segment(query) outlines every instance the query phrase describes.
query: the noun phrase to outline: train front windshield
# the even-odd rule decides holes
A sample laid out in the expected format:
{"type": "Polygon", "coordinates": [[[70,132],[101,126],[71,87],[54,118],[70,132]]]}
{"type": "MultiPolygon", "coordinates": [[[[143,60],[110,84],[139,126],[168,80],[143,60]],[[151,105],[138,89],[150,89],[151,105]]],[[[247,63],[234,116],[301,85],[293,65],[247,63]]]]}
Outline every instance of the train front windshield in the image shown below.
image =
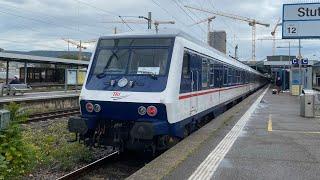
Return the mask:
{"type": "Polygon", "coordinates": [[[100,39],[95,54],[86,84],[86,89],[99,90],[108,90],[112,91],[119,90],[126,91],[149,92],[158,92],[163,91],[166,86],[172,51],[174,42],[174,38],[120,38],[118,39],[100,39]],[[122,77],[126,78],[130,81],[134,82],[135,85],[130,87],[126,86],[121,88],[118,86],[109,86],[107,82],[114,80],[117,82],[122,77]]]}
{"type": "Polygon", "coordinates": [[[93,68],[93,75],[98,76],[118,74],[125,75],[141,75],[145,74],[160,75],[164,75],[167,73],[167,69],[169,60],[170,51],[172,44],[172,39],[165,38],[161,39],[112,39],[100,40],[99,44],[94,61],[93,68]]]}

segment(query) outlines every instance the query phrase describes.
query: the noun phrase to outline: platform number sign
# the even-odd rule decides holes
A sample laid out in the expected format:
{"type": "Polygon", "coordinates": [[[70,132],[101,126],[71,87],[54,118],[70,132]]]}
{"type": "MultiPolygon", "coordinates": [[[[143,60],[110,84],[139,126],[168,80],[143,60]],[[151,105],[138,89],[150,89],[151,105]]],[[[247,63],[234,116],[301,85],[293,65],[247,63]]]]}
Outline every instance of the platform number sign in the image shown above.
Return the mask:
{"type": "Polygon", "coordinates": [[[287,4],[283,4],[282,27],[282,39],[309,39],[320,38],[320,30],[319,32],[320,26],[320,3],[318,2],[316,3],[305,3],[287,4]]]}
{"type": "Polygon", "coordinates": [[[287,34],[294,35],[298,33],[298,28],[297,24],[296,24],[290,23],[292,24],[287,24],[286,30],[287,32],[287,34]]]}

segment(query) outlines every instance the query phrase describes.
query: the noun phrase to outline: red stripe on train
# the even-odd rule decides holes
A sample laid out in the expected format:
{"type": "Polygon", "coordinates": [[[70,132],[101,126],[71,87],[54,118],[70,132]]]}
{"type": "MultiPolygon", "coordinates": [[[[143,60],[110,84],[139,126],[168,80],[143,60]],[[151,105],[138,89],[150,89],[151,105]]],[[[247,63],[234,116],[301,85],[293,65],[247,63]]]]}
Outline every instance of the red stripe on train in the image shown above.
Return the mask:
{"type": "Polygon", "coordinates": [[[234,86],[221,89],[220,88],[218,89],[213,89],[209,91],[201,92],[193,94],[183,95],[184,96],[179,96],[179,100],[182,99],[190,98],[192,97],[199,96],[212,93],[217,92],[224,91],[232,89],[239,88],[244,86],[248,86],[246,85],[237,85],[239,86],[234,86]]]}

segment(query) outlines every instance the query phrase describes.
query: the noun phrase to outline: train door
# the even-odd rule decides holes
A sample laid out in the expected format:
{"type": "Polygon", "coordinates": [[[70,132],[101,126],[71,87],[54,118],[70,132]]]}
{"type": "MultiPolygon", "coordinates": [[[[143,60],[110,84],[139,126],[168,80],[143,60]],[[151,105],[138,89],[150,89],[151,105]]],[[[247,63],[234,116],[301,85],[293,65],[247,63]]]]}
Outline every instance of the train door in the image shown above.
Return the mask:
{"type": "Polygon", "coordinates": [[[196,91],[197,93],[200,89],[201,85],[201,80],[200,73],[202,72],[201,68],[202,64],[202,60],[201,57],[195,54],[192,54],[191,57],[190,62],[191,80],[191,93],[192,93],[190,105],[190,114],[193,115],[197,113],[198,111],[198,97],[196,91]]]}
{"type": "MultiPolygon", "coordinates": [[[[216,62],[214,64],[214,86],[215,88],[219,88],[223,87],[223,78],[224,74],[223,69],[223,64],[216,62]]],[[[219,91],[218,94],[218,98],[216,104],[220,104],[221,100],[221,91],[219,91]]]]}
{"type": "Polygon", "coordinates": [[[223,65],[220,63],[215,63],[214,66],[214,84],[215,88],[221,88],[223,84],[223,65]]]}

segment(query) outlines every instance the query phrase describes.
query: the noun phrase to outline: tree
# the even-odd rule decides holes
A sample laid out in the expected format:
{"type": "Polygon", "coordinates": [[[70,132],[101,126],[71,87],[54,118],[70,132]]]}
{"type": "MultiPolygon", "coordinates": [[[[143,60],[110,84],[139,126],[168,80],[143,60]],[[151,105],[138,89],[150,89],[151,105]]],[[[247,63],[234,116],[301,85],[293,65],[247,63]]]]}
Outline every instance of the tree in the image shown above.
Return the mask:
{"type": "Polygon", "coordinates": [[[78,60],[78,56],[74,54],[66,54],[58,57],[60,58],[67,59],[71,59],[78,60]]]}

